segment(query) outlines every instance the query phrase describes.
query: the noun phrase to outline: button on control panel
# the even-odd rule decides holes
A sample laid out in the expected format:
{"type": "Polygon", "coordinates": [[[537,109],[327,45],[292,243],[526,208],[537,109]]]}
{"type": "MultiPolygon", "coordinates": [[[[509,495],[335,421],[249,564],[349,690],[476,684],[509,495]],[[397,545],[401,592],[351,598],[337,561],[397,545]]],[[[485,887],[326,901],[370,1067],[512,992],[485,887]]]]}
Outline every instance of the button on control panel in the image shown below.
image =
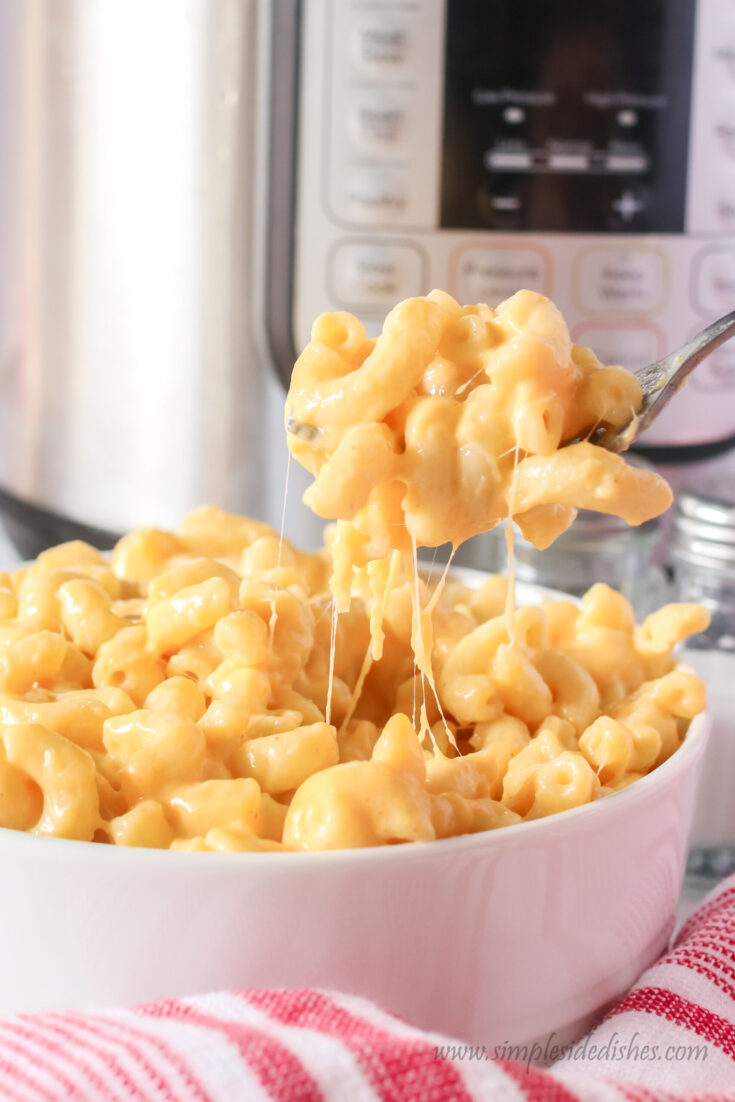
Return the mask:
{"type": "Polygon", "coordinates": [[[657,313],[663,308],[668,297],[668,259],[663,252],[652,249],[622,249],[618,247],[588,249],[580,253],[575,264],[573,283],[577,298],[584,311],[614,313],[657,313]]]}
{"type": "Polygon", "coordinates": [[[727,313],[735,306],[735,241],[732,245],[712,246],[702,249],[694,258],[692,274],[692,289],[695,308],[705,315],[711,314],[717,316],[727,313]]]}
{"type": "Polygon", "coordinates": [[[426,292],[425,260],[420,250],[413,245],[388,244],[367,240],[340,243],[333,251],[329,260],[328,282],[333,300],[349,308],[381,309],[388,310],[399,300],[426,292]]]}
{"type": "Polygon", "coordinates": [[[357,99],[350,111],[349,124],[349,132],[357,150],[376,153],[388,152],[402,149],[406,142],[411,122],[405,98],[369,94],[357,99]]]}
{"type": "Polygon", "coordinates": [[[645,201],[640,191],[627,187],[620,192],[611,202],[611,209],[615,217],[622,224],[633,228],[637,217],[645,210],[645,201]]]}
{"type": "Polygon", "coordinates": [[[387,77],[394,76],[400,77],[411,65],[411,59],[415,38],[412,13],[390,12],[382,10],[358,16],[349,39],[351,57],[356,67],[367,76],[387,77]]]}
{"type": "Polygon", "coordinates": [[[531,247],[508,248],[503,246],[495,248],[466,247],[458,251],[455,261],[455,272],[453,281],[457,298],[464,303],[487,303],[494,306],[517,291],[521,287],[548,294],[550,283],[550,258],[544,251],[531,247]]]}
{"type": "Polygon", "coordinates": [[[400,223],[406,213],[410,200],[410,178],[406,169],[364,167],[351,170],[346,182],[342,199],[342,209],[348,220],[359,225],[376,225],[400,223]]]}
{"type": "Polygon", "coordinates": [[[653,324],[641,322],[624,327],[620,325],[607,325],[594,322],[580,324],[572,330],[572,336],[575,342],[592,348],[602,363],[619,365],[634,370],[655,361],[663,355],[665,350],[665,336],[661,330],[653,324]]]}

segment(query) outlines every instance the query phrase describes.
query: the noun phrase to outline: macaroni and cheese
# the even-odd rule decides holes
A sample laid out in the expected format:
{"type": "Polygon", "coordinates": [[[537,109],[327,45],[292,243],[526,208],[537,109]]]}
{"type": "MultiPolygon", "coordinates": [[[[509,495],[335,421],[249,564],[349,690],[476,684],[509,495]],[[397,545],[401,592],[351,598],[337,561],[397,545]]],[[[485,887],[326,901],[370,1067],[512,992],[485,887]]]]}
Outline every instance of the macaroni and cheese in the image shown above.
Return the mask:
{"type": "Polygon", "coordinates": [[[574,346],[558,309],[541,294],[522,290],[494,310],[485,305],[462,307],[446,293],[435,291],[426,297],[406,300],[391,311],[377,340],[367,338],[361,322],[347,312],[324,314],[313,324],[312,339],[295,364],[286,406],[286,425],[291,452],[316,478],[304,499],[318,515],[341,522],[345,540],[374,558],[394,548],[410,552],[412,541],[419,546],[457,545],[512,516],[531,543],[543,548],[572,523],[578,507],[616,514],[634,525],[664,512],[672,497],[665,480],[650,471],[627,466],[623,459],[583,439],[599,426],[620,427],[639,409],[643,395],[635,376],[622,368],[603,366],[589,349],[574,346]]]}
{"type": "Polygon", "coordinates": [[[422,841],[505,826],[588,803],[631,784],[673,754],[705,699],[701,681],[674,664],[673,646],[707,624],[700,605],[669,605],[637,626],[628,602],[602,582],[578,604],[563,599],[515,609],[505,579],[493,575],[473,589],[450,575],[422,575],[416,565],[416,546],[460,541],[511,516],[541,545],[569,524],[576,506],[612,511],[636,524],[667,507],[670,492],[661,480],[580,439],[598,423],[622,423],[641,402],[637,382],[620,368],[603,368],[589,351],[572,347],[559,313],[543,297],[524,292],[497,309],[462,307],[438,292],[396,307],[376,343],[349,314],[323,315],[296,367],[288,403],[289,445],[317,477],[308,498],[318,512],[337,521],[322,552],[301,553],[263,523],[207,506],[190,513],[175,532],[143,528],[122,538],[109,558],[77,540],[46,551],[32,564],[0,577],[0,826],[45,836],[193,851],[317,850],[422,841]]]}

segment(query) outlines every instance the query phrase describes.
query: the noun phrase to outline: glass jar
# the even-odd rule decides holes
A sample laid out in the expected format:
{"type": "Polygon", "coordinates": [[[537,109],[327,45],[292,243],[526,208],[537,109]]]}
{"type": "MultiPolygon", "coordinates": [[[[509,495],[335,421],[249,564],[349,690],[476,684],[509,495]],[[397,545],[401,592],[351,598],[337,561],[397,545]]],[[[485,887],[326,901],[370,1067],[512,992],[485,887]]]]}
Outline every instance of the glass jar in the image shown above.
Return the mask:
{"type": "Polygon", "coordinates": [[[687,872],[690,878],[714,880],[735,871],[735,483],[732,479],[713,483],[705,489],[686,489],[678,497],[673,529],[671,554],[674,571],[675,600],[700,602],[709,609],[712,618],[709,630],[688,640],[680,655],[705,681],[712,729],[703,760],[698,802],[693,826],[687,872]]]}
{"type": "MultiPolygon", "coordinates": [[[[667,600],[665,575],[653,562],[653,554],[659,535],[659,521],[653,520],[633,529],[618,518],[581,510],[572,526],[549,547],[541,551],[525,540],[516,527],[514,541],[514,560],[515,574],[518,581],[537,583],[580,597],[595,583],[603,581],[622,592],[630,601],[639,619],[667,600]]],[[[502,572],[508,568],[504,531],[502,526],[483,537],[482,561],[478,560],[479,551],[471,564],[502,572]]]]}

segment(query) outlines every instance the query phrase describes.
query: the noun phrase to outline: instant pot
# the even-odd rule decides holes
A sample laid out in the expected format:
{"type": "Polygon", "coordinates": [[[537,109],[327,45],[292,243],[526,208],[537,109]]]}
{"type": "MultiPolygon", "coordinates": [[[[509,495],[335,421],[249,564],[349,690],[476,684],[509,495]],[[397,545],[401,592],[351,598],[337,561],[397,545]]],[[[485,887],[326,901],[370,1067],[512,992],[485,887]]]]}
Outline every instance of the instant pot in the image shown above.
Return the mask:
{"type": "MultiPolygon", "coordinates": [[[[522,285],[552,295],[570,324],[575,341],[593,346],[602,360],[635,368],[655,359],[735,304],[735,4],[726,0],[409,0],[0,0],[0,503],[29,552],[56,538],[85,533],[99,543],[136,524],[173,525],[184,511],[205,499],[279,523],[286,463],[280,411],[291,365],[319,311],[348,308],[375,333],[394,301],[441,286],[463,301],[498,302],[522,285]]],[[[735,344],[711,356],[642,441],[655,461],[697,463],[721,454],[726,465],[735,439],[735,344]]],[[[317,530],[303,511],[291,535],[309,543],[317,530]]]]}

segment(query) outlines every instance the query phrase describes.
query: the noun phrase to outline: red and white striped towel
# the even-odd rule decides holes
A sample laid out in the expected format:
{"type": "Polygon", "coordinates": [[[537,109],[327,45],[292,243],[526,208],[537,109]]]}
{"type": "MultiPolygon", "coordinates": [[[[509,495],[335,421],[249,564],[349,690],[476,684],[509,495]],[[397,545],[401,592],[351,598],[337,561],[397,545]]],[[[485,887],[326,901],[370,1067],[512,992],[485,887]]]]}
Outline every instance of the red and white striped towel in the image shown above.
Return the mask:
{"type": "Polygon", "coordinates": [[[672,950],[647,972],[597,1028],[545,1071],[529,1062],[540,1054],[515,1052],[516,1060],[503,1059],[503,1053],[485,1052],[443,1036],[418,1030],[360,998],[314,990],[228,992],[162,1002],[131,1009],[26,1015],[0,1020],[0,1098],[1,1102],[143,1100],[154,1102],[233,1102],[275,1099],[285,1102],[348,1099],[352,1102],[467,1102],[492,1099],[501,1102],[664,1102],[735,1099],[735,876],[716,889],[683,928],[672,950]]]}

